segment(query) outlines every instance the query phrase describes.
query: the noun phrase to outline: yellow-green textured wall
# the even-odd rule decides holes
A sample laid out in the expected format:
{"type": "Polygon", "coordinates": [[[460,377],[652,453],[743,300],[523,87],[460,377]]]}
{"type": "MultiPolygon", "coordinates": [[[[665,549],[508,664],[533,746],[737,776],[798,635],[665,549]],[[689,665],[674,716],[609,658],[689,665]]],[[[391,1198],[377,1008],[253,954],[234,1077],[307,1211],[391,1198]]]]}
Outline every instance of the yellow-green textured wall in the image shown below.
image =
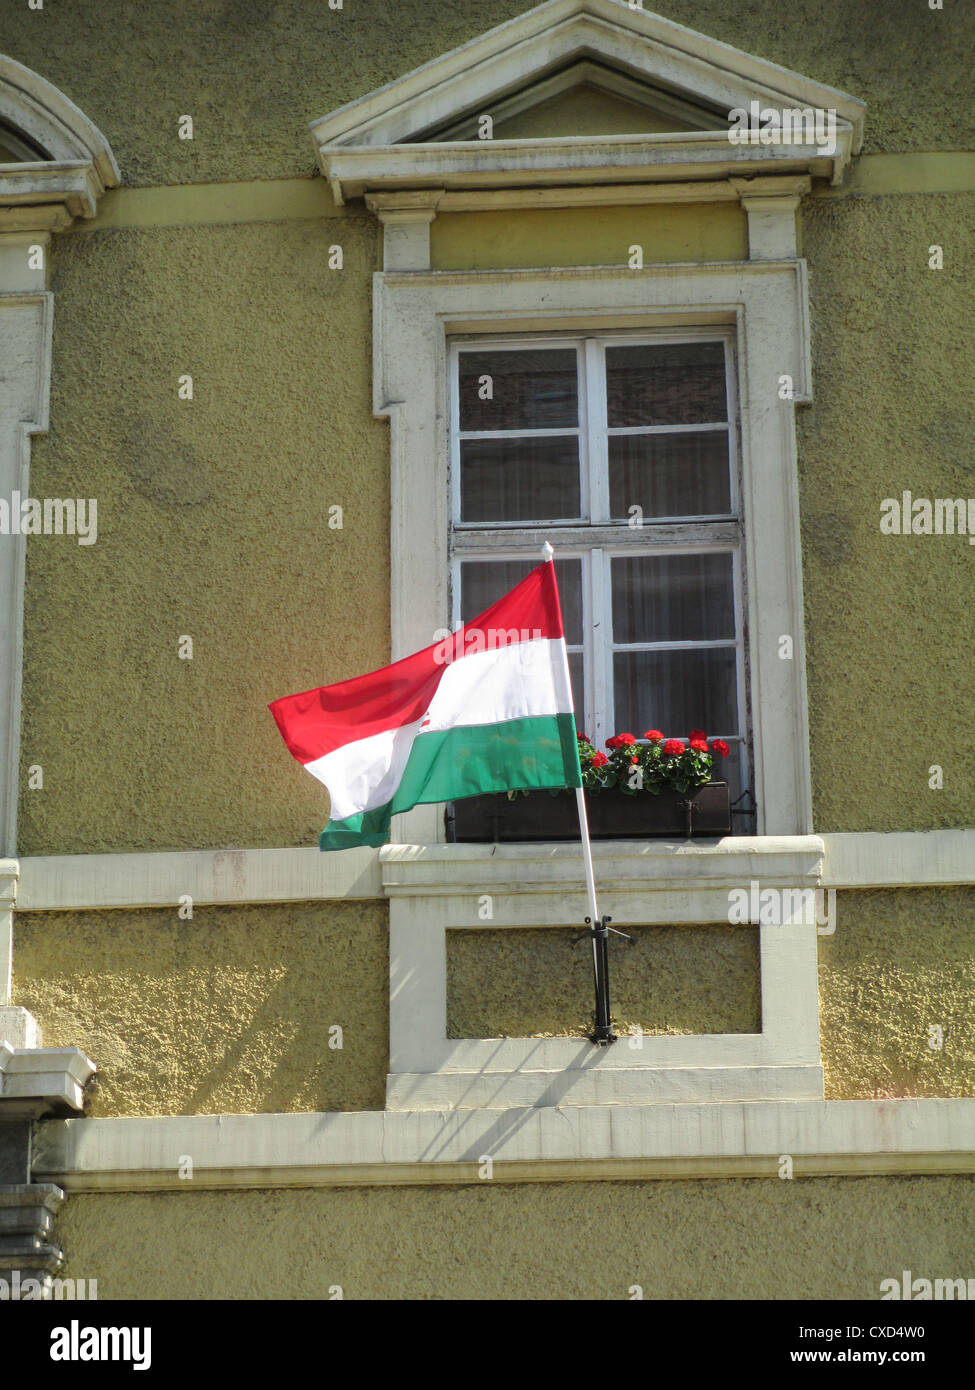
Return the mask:
{"type": "MultiPolygon", "coordinates": [[[[111,1115],[382,1109],[387,1067],[388,960],[384,904],[351,902],[198,909],[189,923],[166,910],[16,916],[14,1000],[39,1018],[47,1045],[79,1045],[99,1064],[99,1077],[87,1113],[111,1115]],[[329,1024],[344,1028],[343,1050],[329,1049],[329,1024]]],[[[834,935],[820,937],[821,1034],[827,1099],[975,1095],[975,1029],[970,1006],[975,989],[975,889],[839,892],[834,935]],[[943,1047],[929,1047],[930,1025],[942,1028],[943,1047]]],[[[616,1018],[650,1032],[755,1031],[759,1023],[753,933],[729,927],[638,929],[636,947],[614,943],[616,1018]]],[[[583,1031],[591,1009],[585,946],[569,947],[567,931],[468,933],[453,934],[448,995],[452,1036],[562,1034],[583,1031]]]]}
{"type": "Polygon", "coordinates": [[[975,1096],[975,1017],[971,1006],[975,993],[975,889],[884,890],[836,894],[836,933],[819,938],[821,1041],[828,1099],[918,1096],[975,1096]],[[939,1037],[928,1030],[940,1028],[942,1047],[931,1046],[939,1037]]]}
{"type": "Polygon", "coordinates": [[[582,265],[629,265],[630,247],[640,245],[644,264],[747,259],[747,219],[739,203],[675,205],[455,213],[438,215],[431,227],[431,262],[434,270],[516,268],[582,265]]]}
{"type": "Polygon", "coordinates": [[[58,1237],[68,1255],[64,1277],[98,1280],[98,1299],[327,1299],[336,1284],[347,1299],[628,1299],[631,1285],[641,1285],[646,1299],[800,1299],[878,1299],[882,1280],[908,1269],[922,1277],[966,1277],[974,1273],[971,1231],[975,1222],[975,1178],[941,1177],[781,1180],[773,1174],[767,1179],[682,1182],[580,1183],[472,1187],[71,1196],[59,1216],[58,1237]],[[594,1241],[602,1254],[602,1274],[594,1281],[592,1258],[594,1241]]]}
{"type": "Polygon", "coordinates": [[[14,998],[41,1022],[45,1046],[79,1046],[98,1063],[98,1077],[85,1111],[89,1116],[340,1111],[384,1108],[388,1047],[388,953],[385,903],[363,901],[196,909],[192,920],[179,920],[175,909],[105,913],[21,914],[16,918],[14,998]],[[335,1023],[342,1027],[341,1049],[331,1045],[335,1023]]]}
{"type": "Polygon", "coordinates": [[[971,268],[975,254],[975,197],[970,196],[807,199],[803,206],[803,247],[810,269],[814,403],[798,410],[806,642],[815,826],[830,831],[931,829],[975,824],[975,753],[972,547],[960,536],[884,536],[880,530],[881,501],[909,489],[915,497],[971,497],[975,426],[975,352],[971,268]],[[931,245],[944,247],[944,270],[927,268],[931,245]],[[929,768],[943,767],[944,789],[929,789],[929,768]]]}
{"type": "MultiPolygon", "coordinates": [[[[656,1034],[753,1033],[761,1031],[761,1007],[758,928],[711,924],[707,925],[627,927],[630,943],[611,937],[613,1019],[619,1032],[656,1034]]],[[[460,930],[447,933],[447,1032],[449,1037],[588,1035],[593,1025],[592,953],[588,943],[577,941],[578,928],[538,930],[460,930]]]]}
{"type": "MultiPolygon", "coordinates": [[[[461,5],[424,0],[350,0],[333,12],[320,0],[172,0],[164,5],[135,5],[129,0],[77,0],[35,11],[25,5],[5,5],[2,50],[54,82],[100,127],[112,144],[128,183],[177,183],[306,175],[315,167],[306,124],[531,8],[524,0],[467,0],[461,5]],[[194,141],[176,139],[177,119],[186,112],[194,116],[194,141]]],[[[862,7],[843,0],[799,0],[785,7],[749,0],[731,7],[718,0],[653,0],[651,8],[683,25],[856,95],[868,104],[867,150],[972,149],[975,145],[975,113],[970,98],[970,55],[975,45],[975,10],[950,0],[939,12],[916,0],[870,5],[868,24],[862,7]]]]}
{"type": "Polygon", "coordinates": [[[330,219],[80,233],[55,239],[52,258],[56,313],[50,435],[34,442],[30,482],[35,496],[97,498],[98,536],[94,546],[56,537],[28,546],[19,850],[25,854],[311,844],[328,817],[328,795],[287,754],[266,705],[276,697],[360,673],[389,661],[388,429],[372,417],[370,278],[376,263],[376,223],[365,214],[330,219]],[[178,377],[192,375],[194,400],[177,399],[178,377]],[[43,767],[43,788],[27,790],[27,767],[43,767]],[[329,246],[343,247],[343,269],[329,270],[329,246]],[[193,660],[178,659],[179,638],[193,637],[193,660]],[[343,507],[342,530],[329,527],[331,506],[343,507]]]}

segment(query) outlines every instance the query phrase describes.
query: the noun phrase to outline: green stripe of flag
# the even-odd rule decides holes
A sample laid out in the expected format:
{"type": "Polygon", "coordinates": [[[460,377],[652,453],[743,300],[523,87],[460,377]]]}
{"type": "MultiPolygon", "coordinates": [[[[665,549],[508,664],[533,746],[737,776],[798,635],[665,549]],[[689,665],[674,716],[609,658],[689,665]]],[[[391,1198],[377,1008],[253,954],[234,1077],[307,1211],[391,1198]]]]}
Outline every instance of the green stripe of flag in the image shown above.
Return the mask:
{"type": "Polygon", "coordinates": [[[493,792],[582,786],[574,715],[563,715],[517,719],[489,725],[456,727],[449,730],[418,734],[396,793],[389,803],[337,822],[330,822],[319,838],[321,850],[343,849],[357,845],[378,846],[387,843],[391,816],[420,804],[442,802],[493,792]]]}

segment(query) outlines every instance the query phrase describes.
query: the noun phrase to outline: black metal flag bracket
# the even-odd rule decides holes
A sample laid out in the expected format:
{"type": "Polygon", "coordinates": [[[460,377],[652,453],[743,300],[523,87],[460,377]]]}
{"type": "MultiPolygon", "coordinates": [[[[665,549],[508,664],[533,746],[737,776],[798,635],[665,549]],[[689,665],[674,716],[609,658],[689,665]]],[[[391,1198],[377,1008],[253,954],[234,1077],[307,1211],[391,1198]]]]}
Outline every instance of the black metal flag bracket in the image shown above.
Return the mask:
{"type": "Polygon", "coordinates": [[[595,1029],[589,1036],[594,1044],[604,1046],[616,1042],[617,1036],[612,1029],[609,980],[608,935],[612,933],[628,941],[633,941],[629,935],[608,926],[613,918],[606,916],[597,919],[594,926],[592,917],[586,916],[587,930],[575,937],[575,943],[587,937],[593,941],[593,956],[595,999],[595,1029]]]}

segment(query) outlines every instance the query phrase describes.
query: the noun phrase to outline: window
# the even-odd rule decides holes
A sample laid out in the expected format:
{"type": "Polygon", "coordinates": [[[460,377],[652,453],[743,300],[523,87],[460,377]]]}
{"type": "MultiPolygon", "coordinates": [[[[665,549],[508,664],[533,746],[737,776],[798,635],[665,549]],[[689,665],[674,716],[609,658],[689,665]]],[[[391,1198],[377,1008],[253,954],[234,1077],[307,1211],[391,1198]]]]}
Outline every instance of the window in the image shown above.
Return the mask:
{"type": "Polygon", "coordinates": [[[614,334],[580,337],[455,338],[450,349],[452,618],[456,622],[473,618],[538,564],[542,539],[554,545],[578,723],[601,746],[614,731],[658,728],[668,737],[683,737],[696,726],[727,741],[733,753],[721,766],[735,798],[750,783],[738,437],[733,335],[713,328],[671,334],[614,334]]]}

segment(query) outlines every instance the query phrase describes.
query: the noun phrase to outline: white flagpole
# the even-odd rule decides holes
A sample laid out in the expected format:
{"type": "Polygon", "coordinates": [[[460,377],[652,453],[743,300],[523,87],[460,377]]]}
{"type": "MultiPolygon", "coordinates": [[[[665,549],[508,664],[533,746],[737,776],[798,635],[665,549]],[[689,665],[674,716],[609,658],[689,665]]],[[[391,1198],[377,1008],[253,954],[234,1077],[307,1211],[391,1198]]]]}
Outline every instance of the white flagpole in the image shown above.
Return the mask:
{"type": "MultiPolygon", "coordinates": [[[[577,805],[591,922],[591,928],[595,931],[600,922],[598,910],[586,805],[583,786],[576,788],[577,805]]],[[[565,679],[570,701],[573,705],[573,715],[575,715],[571,681],[565,638],[563,633],[561,649],[565,679]]],[[[597,937],[593,935],[592,944],[594,970],[597,981],[600,975],[597,937]]],[[[546,562],[554,564],[554,549],[549,543],[545,542],[542,548],[543,557],[546,562]]]]}

